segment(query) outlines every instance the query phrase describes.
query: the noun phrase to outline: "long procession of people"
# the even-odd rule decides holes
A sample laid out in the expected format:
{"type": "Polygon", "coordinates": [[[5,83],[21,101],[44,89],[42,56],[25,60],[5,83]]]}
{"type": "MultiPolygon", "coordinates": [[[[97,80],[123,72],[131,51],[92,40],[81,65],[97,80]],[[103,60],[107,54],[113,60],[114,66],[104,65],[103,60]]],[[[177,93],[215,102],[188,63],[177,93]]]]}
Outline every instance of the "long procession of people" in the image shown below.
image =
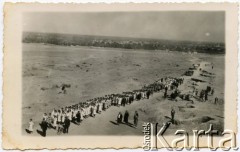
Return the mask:
{"type": "MultiPolygon", "coordinates": [[[[102,111],[105,111],[112,106],[124,106],[143,99],[148,99],[153,93],[160,92],[162,89],[164,93],[164,98],[169,97],[174,100],[177,96],[185,100],[192,101],[190,95],[191,94],[182,94],[178,89],[179,85],[183,84],[184,79],[183,77],[177,78],[169,77],[165,77],[167,78],[162,78],[158,80],[151,84],[143,86],[141,89],[127,92],[124,92],[120,94],[115,94],[105,95],[104,97],[100,97],[88,100],[85,102],[81,102],[73,105],[58,109],[53,109],[53,111],[48,114],[44,113],[42,121],[40,124],[43,132],[43,136],[46,136],[46,130],[49,128],[53,128],[57,130],[57,133],[68,133],[69,125],[70,127],[71,122],[78,125],[85,119],[89,117],[94,117],[98,114],[101,114],[102,111]]],[[[206,90],[202,90],[198,95],[198,89],[194,89],[193,95],[204,101],[208,100],[207,97],[209,93],[213,96],[214,89],[208,86],[206,90]]],[[[34,122],[30,118],[28,133],[32,133],[34,122]]],[[[138,114],[135,110],[134,119],[134,125],[136,126],[138,119],[138,114]]],[[[117,116],[117,123],[122,122],[122,116],[121,111],[117,116]]],[[[215,104],[218,100],[218,98],[215,98],[215,104]]],[[[124,120],[124,122],[128,122],[128,120],[124,120]]],[[[128,117],[129,115],[127,111],[128,117]]]]}
{"type": "MultiPolygon", "coordinates": [[[[57,130],[57,133],[67,133],[71,122],[78,125],[85,119],[89,117],[94,117],[98,114],[101,114],[102,111],[105,111],[112,106],[123,106],[128,105],[135,101],[138,101],[144,99],[148,99],[154,93],[158,92],[162,90],[172,90],[177,89],[179,85],[183,83],[183,78],[166,77],[159,80],[151,84],[143,86],[141,89],[127,92],[123,92],[122,94],[115,94],[105,95],[104,97],[100,97],[88,100],[85,102],[81,102],[73,105],[58,109],[53,109],[53,111],[49,113],[44,113],[42,121],[40,125],[43,131],[43,134],[46,135],[47,128],[52,128],[57,130]]],[[[134,119],[134,125],[138,120],[138,114],[139,113],[135,112],[134,119]]]]}

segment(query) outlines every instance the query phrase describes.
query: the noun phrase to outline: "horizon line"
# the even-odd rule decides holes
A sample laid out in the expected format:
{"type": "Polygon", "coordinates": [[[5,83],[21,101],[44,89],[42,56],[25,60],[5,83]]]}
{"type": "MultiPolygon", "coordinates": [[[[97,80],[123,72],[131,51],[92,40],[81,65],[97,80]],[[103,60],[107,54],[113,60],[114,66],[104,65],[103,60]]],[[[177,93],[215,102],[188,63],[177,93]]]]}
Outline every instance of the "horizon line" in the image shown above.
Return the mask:
{"type": "Polygon", "coordinates": [[[142,38],[138,37],[128,37],[118,36],[102,35],[92,35],[80,34],[64,33],[48,32],[44,32],[28,31],[22,31],[22,33],[36,33],[51,34],[55,34],[70,35],[82,36],[97,37],[107,37],[120,38],[124,39],[122,38],[137,39],[141,39],[154,40],[169,41],[175,41],[188,42],[203,43],[220,43],[225,44],[225,42],[221,42],[209,41],[201,41],[185,40],[181,40],[171,39],[173,40],[169,39],[159,39],[155,38],[143,37],[142,38]]]}

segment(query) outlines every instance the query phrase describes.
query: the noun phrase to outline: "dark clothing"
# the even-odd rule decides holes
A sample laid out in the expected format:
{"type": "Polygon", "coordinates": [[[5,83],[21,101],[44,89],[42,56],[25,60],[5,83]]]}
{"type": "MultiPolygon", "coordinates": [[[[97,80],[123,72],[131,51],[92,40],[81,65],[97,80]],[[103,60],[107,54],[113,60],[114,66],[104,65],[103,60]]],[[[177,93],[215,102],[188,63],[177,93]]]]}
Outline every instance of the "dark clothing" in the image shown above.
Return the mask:
{"type": "Polygon", "coordinates": [[[43,122],[42,120],[41,126],[44,138],[45,136],[46,138],[46,133],[48,126],[47,122],[44,120],[43,122]]]}
{"type": "Polygon", "coordinates": [[[67,117],[64,122],[64,133],[68,133],[68,132],[70,125],[70,121],[67,117]]]}
{"type": "Polygon", "coordinates": [[[100,105],[98,103],[97,108],[97,113],[100,113],[100,105]]]}
{"type": "Polygon", "coordinates": [[[164,93],[164,98],[167,98],[167,92],[164,93]]]}
{"type": "Polygon", "coordinates": [[[137,128],[138,122],[138,113],[135,113],[134,118],[134,124],[137,128]]]}
{"type": "Polygon", "coordinates": [[[209,93],[210,92],[212,88],[209,86],[207,86],[206,93],[209,93]]]}
{"type": "Polygon", "coordinates": [[[81,119],[81,115],[79,111],[76,115],[77,123],[80,123],[81,119]]]}
{"type": "Polygon", "coordinates": [[[174,121],[175,111],[172,109],[171,112],[171,117],[173,123],[174,121]]]}
{"type": "Polygon", "coordinates": [[[104,101],[102,109],[103,110],[105,111],[106,109],[106,103],[104,101]]]}
{"type": "Polygon", "coordinates": [[[205,101],[209,100],[208,99],[208,95],[206,91],[205,96],[205,101]]]}
{"type": "Polygon", "coordinates": [[[129,113],[127,112],[125,112],[124,117],[124,122],[127,123],[128,123],[128,121],[129,113]]]}
{"type": "Polygon", "coordinates": [[[149,99],[150,93],[150,91],[147,91],[146,96],[147,94],[147,99],[149,99]]]}
{"type": "Polygon", "coordinates": [[[122,102],[121,105],[124,106],[125,106],[126,102],[126,99],[124,98],[122,98],[122,102]]]}

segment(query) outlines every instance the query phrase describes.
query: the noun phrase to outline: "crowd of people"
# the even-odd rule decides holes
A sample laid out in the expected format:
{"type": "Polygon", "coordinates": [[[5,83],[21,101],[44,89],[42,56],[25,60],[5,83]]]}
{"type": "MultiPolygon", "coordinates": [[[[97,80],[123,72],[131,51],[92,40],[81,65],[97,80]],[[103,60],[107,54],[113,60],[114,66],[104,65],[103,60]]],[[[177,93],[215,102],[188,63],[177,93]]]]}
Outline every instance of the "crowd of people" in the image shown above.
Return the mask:
{"type": "MultiPolygon", "coordinates": [[[[102,111],[105,111],[112,106],[124,106],[143,99],[148,99],[152,94],[160,91],[165,90],[164,96],[166,96],[168,90],[173,90],[183,83],[183,78],[166,77],[159,80],[151,84],[143,86],[141,89],[127,92],[123,92],[122,94],[115,94],[105,95],[104,97],[100,97],[88,100],[85,102],[80,102],[80,103],[58,109],[53,109],[53,111],[49,113],[44,113],[42,121],[40,124],[41,128],[42,128],[43,136],[46,136],[46,132],[48,128],[56,129],[57,133],[67,133],[70,126],[71,122],[78,125],[85,119],[89,117],[94,117],[98,114],[101,114],[102,111]]],[[[137,127],[138,119],[138,115],[137,110],[134,115],[134,126],[137,127]]],[[[120,112],[117,117],[117,122],[121,124],[123,116],[120,112]]],[[[124,123],[128,122],[128,117],[126,112],[124,118],[124,123]]],[[[33,126],[31,123],[31,127],[33,126]]]]}

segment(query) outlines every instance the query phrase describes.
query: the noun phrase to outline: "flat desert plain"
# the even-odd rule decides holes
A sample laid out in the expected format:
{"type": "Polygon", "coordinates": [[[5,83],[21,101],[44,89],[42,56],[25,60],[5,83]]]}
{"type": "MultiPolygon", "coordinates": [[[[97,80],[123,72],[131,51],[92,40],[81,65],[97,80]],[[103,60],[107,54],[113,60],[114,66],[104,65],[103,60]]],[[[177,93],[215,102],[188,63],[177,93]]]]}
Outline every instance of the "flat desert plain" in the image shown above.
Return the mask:
{"type": "MultiPolygon", "coordinates": [[[[41,122],[44,113],[50,113],[54,108],[58,109],[67,106],[81,102],[97,97],[101,97],[110,94],[141,89],[145,84],[149,84],[161,78],[169,77],[184,77],[184,82],[178,89],[183,93],[191,93],[193,89],[193,83],[199,90],[204,89],[209,85],[214,88],[215,92],[205,103],[193,98],[193,105],[190,101],[180,100],[174,101],[163,98],[163,91],[155,93],[148,99],[144,99],[139,101],[135,101],[131,104],[124,107],[118,107],[112,106],[101,114],[97,114],[95,118],[91,117],[83,120],[79,126],[71,123],[69,130],[69,134],[63,134],[64,136],[71,135],[143,135],[141,125],[145,122],[157,122],[161,125],[168,120],[171,114],[171,109],[174,108],[176,112],[175,117],[178,123],[170,125],[166,133],[172,134],[178,129],[184,129],[191,133],[193,129],[208,129],[211,122],[215,129],[224,130],[224,103],[218,104],[214,104],[214,98],[224,99],[224,54],[219,55],[203,54],[190,54],[179,52],[173,52],[157,50],[131,50],[111,48],[100,48],[77,46],[62,46],[43,44],[27,43],[23,43],[22,49],[23,51],[22,80],[23,84],[22,93],[22,130],[24,135],[28,134],[24,131],[28,126],[29,119],[32,118],[35,125],[34,130],[40,129],[39,123],[41,122]],[[129,120],[132,124],[134,112],[138,110],[139,116],[139,121],[137,129],[125,124],[115,125],[118,112],[124,113],[127,109],[130,115],[129,120]],[[198,69],[191,77],[182,75],[194,64],[200,64],[201,68],[209,72],[214,73],[214,77],[202,77],[198,69]],[[60,94],[62,84],[69,84],[72,86],[66,89],[68,93],[64,94],[60,94]],[[192,76],[205,81],[204,83],[191,81],[192,76]],[[214,68],[203,65],[213,63],[214,68]]],[[[47,136],[57,136],[56,130],[52,129],[47,129],[47,136]]],[[[40,136],[35,130],[31,136],[40,136]]]]}

